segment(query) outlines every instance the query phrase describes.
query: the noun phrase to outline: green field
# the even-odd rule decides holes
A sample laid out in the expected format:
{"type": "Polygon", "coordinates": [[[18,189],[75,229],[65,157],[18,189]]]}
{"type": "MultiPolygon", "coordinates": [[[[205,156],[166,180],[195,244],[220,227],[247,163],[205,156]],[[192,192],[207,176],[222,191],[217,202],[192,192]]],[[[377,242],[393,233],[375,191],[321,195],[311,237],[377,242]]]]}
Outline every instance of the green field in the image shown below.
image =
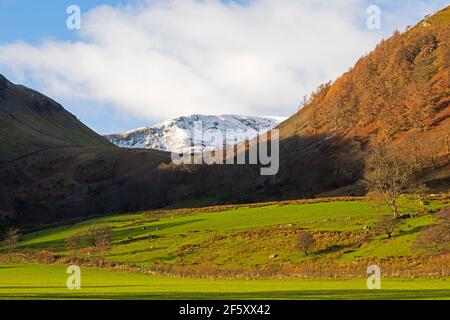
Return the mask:
{"type": "MultiPolygon", "coordinates": [[[[413,249],[413,244],[418,235],[434,221],[433,216],[439,209],[448,205],[448,197],[434,197],[423,207],[415,198],[403,198],[401,202],[402,213],[412,215],[403,221],[391,239],[371,231],[381,216],[390,214],[386,208],[379,208],[368,200],[339,201],[298,204],[271,205],[258,207],[239,207],[216,212],[212,209],[174,210],[110,216],[92,219],[70,225],[49,228],[25,234],[18,247],[22,256],[37,256],[47,249],[60,262],[56,265],[35,264],[40,260],[28,260],[19,264],[0,265],[0,298],[61,299],[450,299],[450,279],[444,278],[426,279],[402,277],[382,280],[382,290],[373,291],[366,288],[365,268],[377,260],[396,271],[398,261],[412,261],[413,265],[421,266],[421,255],[413,249]],[[111,265],[133,266],[124,270],[162,270],[171,276],[151,275],[145,272],[134,273],[82,267],[82,291],[71,291],[64,286],[67,276],[64,265],[70,264],[69,253],[65,245],[65,239],[74,234],[87,231],[91,226],[105,224],[112,226],[112,246],[106,255],[107,262],[111,265]],[[302,269],[295,269],[311,263],[314,270],[326,266],[334,268],[336,263],[344,266],[344,280],[302,280],[302,269]],[[295,247],[298,232],[305,229],[313,233],[316,243],[308,256],[295,247]],[[284,275],[257,273],[265,268],[284,268],[284,275]]],[[[88,245],[77,251],[83,265],[87,265],[95,256],[88,245]]],[[[334,276],[317,276],[313,279],[332,279],[334,276]]]]}
{"type": "Polygon", "coordinates": [[[265,265],[275,261],[269,257],[276,254],[275,262],[279,264],[297,263],[309,259],[332,259],[340,261],[349,261],[356,258],[380,258],[396,256],[408,256],[413,254],[412,245],[419,232],[433,222],[432,214],[445,204],[434,200],[428,205],[422,208],[416,200],[403,200],[403,212],[411,214],[415,217],[406,220],[391,240],[387,241],[384,235],[374,236],[368,241],[364,230],[366,226],[373,228],[380,216],[389,214],[387,208],[376,208],[370,201],[342,201],[295,205],[269,206],[254,208],[239,208],[221,212],[180,214],[175,211],[157,215],[144,213],[112,216],[90,220],[72,225],[53,228],[25,235],[21,245],[22,249],[51,249],[62,256],[67,254],[64,243],[64,239],[76,233],[85,231],[94,224],[110,224],[113,228],[113,247],[108,256],[108,260],[121,263],[132,263],[142,266],[151,267],[157,264],[184,265],[193,265],[206,262],[223,268],[250,267],[265,265]],[[296,232],[301,229],[307,229],[316,234],[318,241],[313,253],[307,257],[296,249],[296,232]]]}
{"type": "Polygon", "coordinates": [[[232,280],[202,280],[152,276],[139,273],[117,272],[94,269],[82,269],[81,276],[81,290],[70,290],[66,288],[66,282],[67,276],[65,267],[44,265],[0,265],[0,299],[156,299],[160,300],[171,299],[450,299],[450,279],[430,280],[383,280],[381,290],[367,290],[365,279],[357,280],[318,280],[314,281],[302,280],[260,280],[254,281],[232,280]]]}

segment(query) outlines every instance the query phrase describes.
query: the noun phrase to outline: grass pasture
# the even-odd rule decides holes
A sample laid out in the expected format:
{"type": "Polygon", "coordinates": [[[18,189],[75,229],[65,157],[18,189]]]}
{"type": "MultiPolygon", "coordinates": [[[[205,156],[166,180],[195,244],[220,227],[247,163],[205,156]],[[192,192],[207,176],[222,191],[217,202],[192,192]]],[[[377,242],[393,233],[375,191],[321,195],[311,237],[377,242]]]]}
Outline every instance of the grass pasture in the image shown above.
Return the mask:
{"type": "Polygon", "coordinates": [[[95,269],[82,269],[81,276],[81,290],[70,290],[66,288],[66,278],[65,267],[48,265],[0,265],[0,299],[153,299],[162,300],[193,299],[197,300],[208,299],[346,299],[450,299],[450,279],[424,280],[419,279],[409,280],[382,280],[382,290],[367,290],[365,279],[355,280],[259,280],[255,281],[235,280],[215,280],[183,279],[172,277],[163,277],[127,272],[117,272],[95,269]]]}
{"type": "Polygon", "coordinates": [[[88,220],[70,225],[48,228],[25,234],[19,244],[20,257],[31,253],[31,260],[20,260],[22,264],[0,264],[0,299],[450,299],[450,280],[444,266],[450,261],[447,255],[427,263],[413,248],[414,241],[421,232],[434,221],[433,214],[443,207],[448,206],[448,196],[432,198],[425,207],[413,198],[402,198],[402,213],[412,215],[403,221],[391,239],[372,232],[380,217],[389,213],[387,209],[377,207],[369,200],[338,201],[229,208],[224,211],[216,211],[203,208],[190,211],[176,210],[108,216],[88,220]],[[112,228],[112,246],[106,256],[109,268],[102,269],[88,268],[95,260],[89,254],[89,246],[81,248],[78,253],[82,268],[82,289],[73,291],[65,287],[67,276],[64,266],[71,263],[65,244],[65,238],[100,224],[109,224],[112,228]],[[382,268],[382,290],[368,290],[366,286],[366,267],[374,263],[382,268]],[[309,255],[305,255],[295,245],[300,230],[307,230],[312,233],[316,241],[309,255]],[[58,263],[53,265],[39,264],[39,252],[50,251],[58,263]],[[416,268],[419,273],[415,274],[410,268],[416,268]],[[112,270],[130,270],[138,272],[112,270]]]}
{"type": "Polygon", "coordinates": [[[119,215],[93,219],[72,225],[43,230],[25,235],[20,245],[22,249],[51,249],[58,254],[67,255],[63,240],[76,233],[86,231],[91,225],[107,223],[113,227],[113,247],[106,259],[121,263],[132,263],[139,266],[152,267],[158,264],[181,265],[194,265],[206,262],[223,268],[250,267],[262,266],[269,263],[290,264],[313,259],[331,259],[341,261],[350,261],[356,258],[366,259],[399,256],[409,256],[413,254],[412,245],[419,232],[433,222],[432,213],[444,205],[438,201],[433,201],[425,207],[420,207],[418,201],[403,199],[403,209],[405,213],[412,213],[414,217],[405,221],[391,240],[387,241],[383,235],[374,237],[367,241],[365,227],[374,227],[379,217],[389,213],[385,208],[376,208],[370,201],[341,201],[294,205],[276,205],[252,208],[245,207],[219,212],[195,212],[185,215],[167,213],[162,215],[142,214],[119,215]],[[308,258],[296,249],[296,235],[299,229],[306,229],[314,233],[317,240],[316,247],[308,258]]]}

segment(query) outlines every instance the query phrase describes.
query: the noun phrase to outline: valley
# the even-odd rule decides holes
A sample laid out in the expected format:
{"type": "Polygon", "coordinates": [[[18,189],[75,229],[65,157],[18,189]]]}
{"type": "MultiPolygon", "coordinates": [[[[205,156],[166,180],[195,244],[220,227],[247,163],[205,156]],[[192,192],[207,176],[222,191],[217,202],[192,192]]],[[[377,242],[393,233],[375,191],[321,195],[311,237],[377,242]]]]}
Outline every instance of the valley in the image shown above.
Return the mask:
{"type": "Polygon", "coordinates": [[[214,116],[197,114],[168,120],[157,125],[104,137],[93,131],[56,101],[30,88],[11,82],[0,74],[0,299],[409,299],[450,299],[450,7],[446,7],[403,31],[395,31],[338,78],[320,85],[291,117],[282,122],[270,118],[232,115],[214,116]],[[194,145],[187,155],[206,155],[205,150],[220,152],[223,145],[232,146],[232,153],[223,155],[231,164],[178,162],[171,155],[194,145]],[[81,267],[81,290],[66,288],[66,267],[81,267]],[[236,131],[238,139],[211,141],[204,138],[231,128],[236,131]],[[250,161],[252,148],[261,140],[276,144],[261,151],[250,161]],[[367,284],[372,276],[381,281],[381,289],[371,290],[367,284]],[[201,139],[194,134],[196,121],[204,122],[201,139]],[[262,158],[277,166],[269,175],[262,174],[267,165],[262,158]],[[266,137],[260,135],[272,129],[278,130],[266,137]]]}
{"type": "Polygon", "coordinates": [[[389,214],[389,209],[375,205],[370,199],[358,198],[323,199],[261,204],[190,209],[172,209],[95,218],[69,225],[42,229],[23,235],[13,259],[16,264],[11,264],[7,253],[0,254],[0,298],[87,299],[213,299],[343,299],[450,298],[449,255],[428,256],[415,246],[418,236],[434,222],[433,213],[450,206],[449,195],[429,197],[427,206],[422,206],[416,198],[405,198],[401,200],[402,213],[412,215],[399,225],[390,238],[376,227],[380,218],[389,214]],[[111,244],[101,253],[86,240],[79,241],[76,249],[67,241],[77,235],[88,234],[94,228],[107,225],[111,228],[111,244]],[[82,291],[72,291],[65,289],[65,265],[80,264],[82,272],[82,291]],[[366,288],[367,267],[374,264],[380,266],[382,273],[382,291],[371,291],[366,288]],[[299,233],[305,230],[313,235],[315,241],[306,255],[298,246],[299,233]],[[9,285],[8,275],[21,280],[9,285]]]}

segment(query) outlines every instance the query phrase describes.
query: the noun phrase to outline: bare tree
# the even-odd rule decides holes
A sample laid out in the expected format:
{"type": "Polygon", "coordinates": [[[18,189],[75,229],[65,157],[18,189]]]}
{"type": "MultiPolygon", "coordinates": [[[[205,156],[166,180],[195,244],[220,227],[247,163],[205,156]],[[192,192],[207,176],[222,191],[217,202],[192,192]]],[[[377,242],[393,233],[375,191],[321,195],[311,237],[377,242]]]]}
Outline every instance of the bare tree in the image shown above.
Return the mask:
{"type": "Polygon", "coordinates": [[[95,226],[88,231],[88,235],[90,240],[94,247],[95,251],[99,254],[100,259],[100,263],[103,267],[106,253],[110,250],[112,239],[112,230],[111,226],[107,225],[101,225],[99,226],[95,226]]]}
{"type": "Polygon", "coordinates": [[[314,246],[315,242],[315,240],[312,234],[306,231],[300,231],[300,233],[297,240],[297,246],[299,250],[303,252],[306,256],[309,254],[310,249],[314,246]]]}
{"type": "Polygon", "coordinates": [[[413,173],[413,167],[406,161],[397,156],[390,153],[383,149],[377,149],[365,157],[365,163],[364,184],[375,197],[388,205],[393,214],[394,218],[399,218],[398,198],[400,197],[402,193],[406,192],[411,185],[411,181],[413,173]]]}
{"type": "Polygon", "coordinates": [[[376,226],[375,231],[379,234],[386,234],[388,239],[391,239],[393,234],[398,228],[400,221],[399,219],[393,218],[390,216],[382,216],[379,220],[376,226]]]}
{"type": "Polygon", "coordinates": [[[302,109],[310,103],[310,101],[311,101],[309,96],[305,94],[302,100],[299,105],[298,109],[300,110],[302,109]]]}
{"type": "Polygon", "coordinates": [[[4,246],[5,250],[9,253],[9,257],[8,258],[10,262],[14,251],[17,247],[17,245],[21,237],[20,230],[16,228],[11,228],[6,231],[4,239],[4,246]]]}
{"type": "Polygon", "coordinates": [[[110,226],[105,226],[99,230],[101,231],[99,232],[97,237],[96,246],[98,250],[100,253],[101,261],[101,265],[105,264],[104,263],[105,258],[105,254],[109,251],[111,247],[112,237],[112,230],[110,226]]]}
{"type": "Polygon", "coordinates": [[[78,252],[82,245],[83,241],[84,235],[80,233],[77,233],[65,239],[65,243],[66,247],[71,253],[71,259],[73,260],[77,260],[78,256],[78,252]]]}

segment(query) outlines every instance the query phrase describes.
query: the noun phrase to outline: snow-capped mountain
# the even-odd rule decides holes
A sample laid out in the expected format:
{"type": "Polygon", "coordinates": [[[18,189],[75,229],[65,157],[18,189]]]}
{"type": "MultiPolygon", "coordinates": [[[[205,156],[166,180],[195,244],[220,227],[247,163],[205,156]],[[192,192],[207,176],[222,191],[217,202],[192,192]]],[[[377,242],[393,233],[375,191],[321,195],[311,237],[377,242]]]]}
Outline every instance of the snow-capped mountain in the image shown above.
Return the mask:
{"type": "Polygon", "coordinates": [[[204,151],[218,148],[223,146],[223,140],[228,145],[234,145],[254,138],[259,134],[263,134],[277,126],[281,122],[280,119],[249,116],[229,115],[214,116],[206,115],[192,115],[168,120],[150,127],[139,128],[126,132],[104,136],[110,141],[120,147],[127,148],[143,148],[154,149],[172,152],[186,152],[187,150],[198,151],[204,151]]]}

